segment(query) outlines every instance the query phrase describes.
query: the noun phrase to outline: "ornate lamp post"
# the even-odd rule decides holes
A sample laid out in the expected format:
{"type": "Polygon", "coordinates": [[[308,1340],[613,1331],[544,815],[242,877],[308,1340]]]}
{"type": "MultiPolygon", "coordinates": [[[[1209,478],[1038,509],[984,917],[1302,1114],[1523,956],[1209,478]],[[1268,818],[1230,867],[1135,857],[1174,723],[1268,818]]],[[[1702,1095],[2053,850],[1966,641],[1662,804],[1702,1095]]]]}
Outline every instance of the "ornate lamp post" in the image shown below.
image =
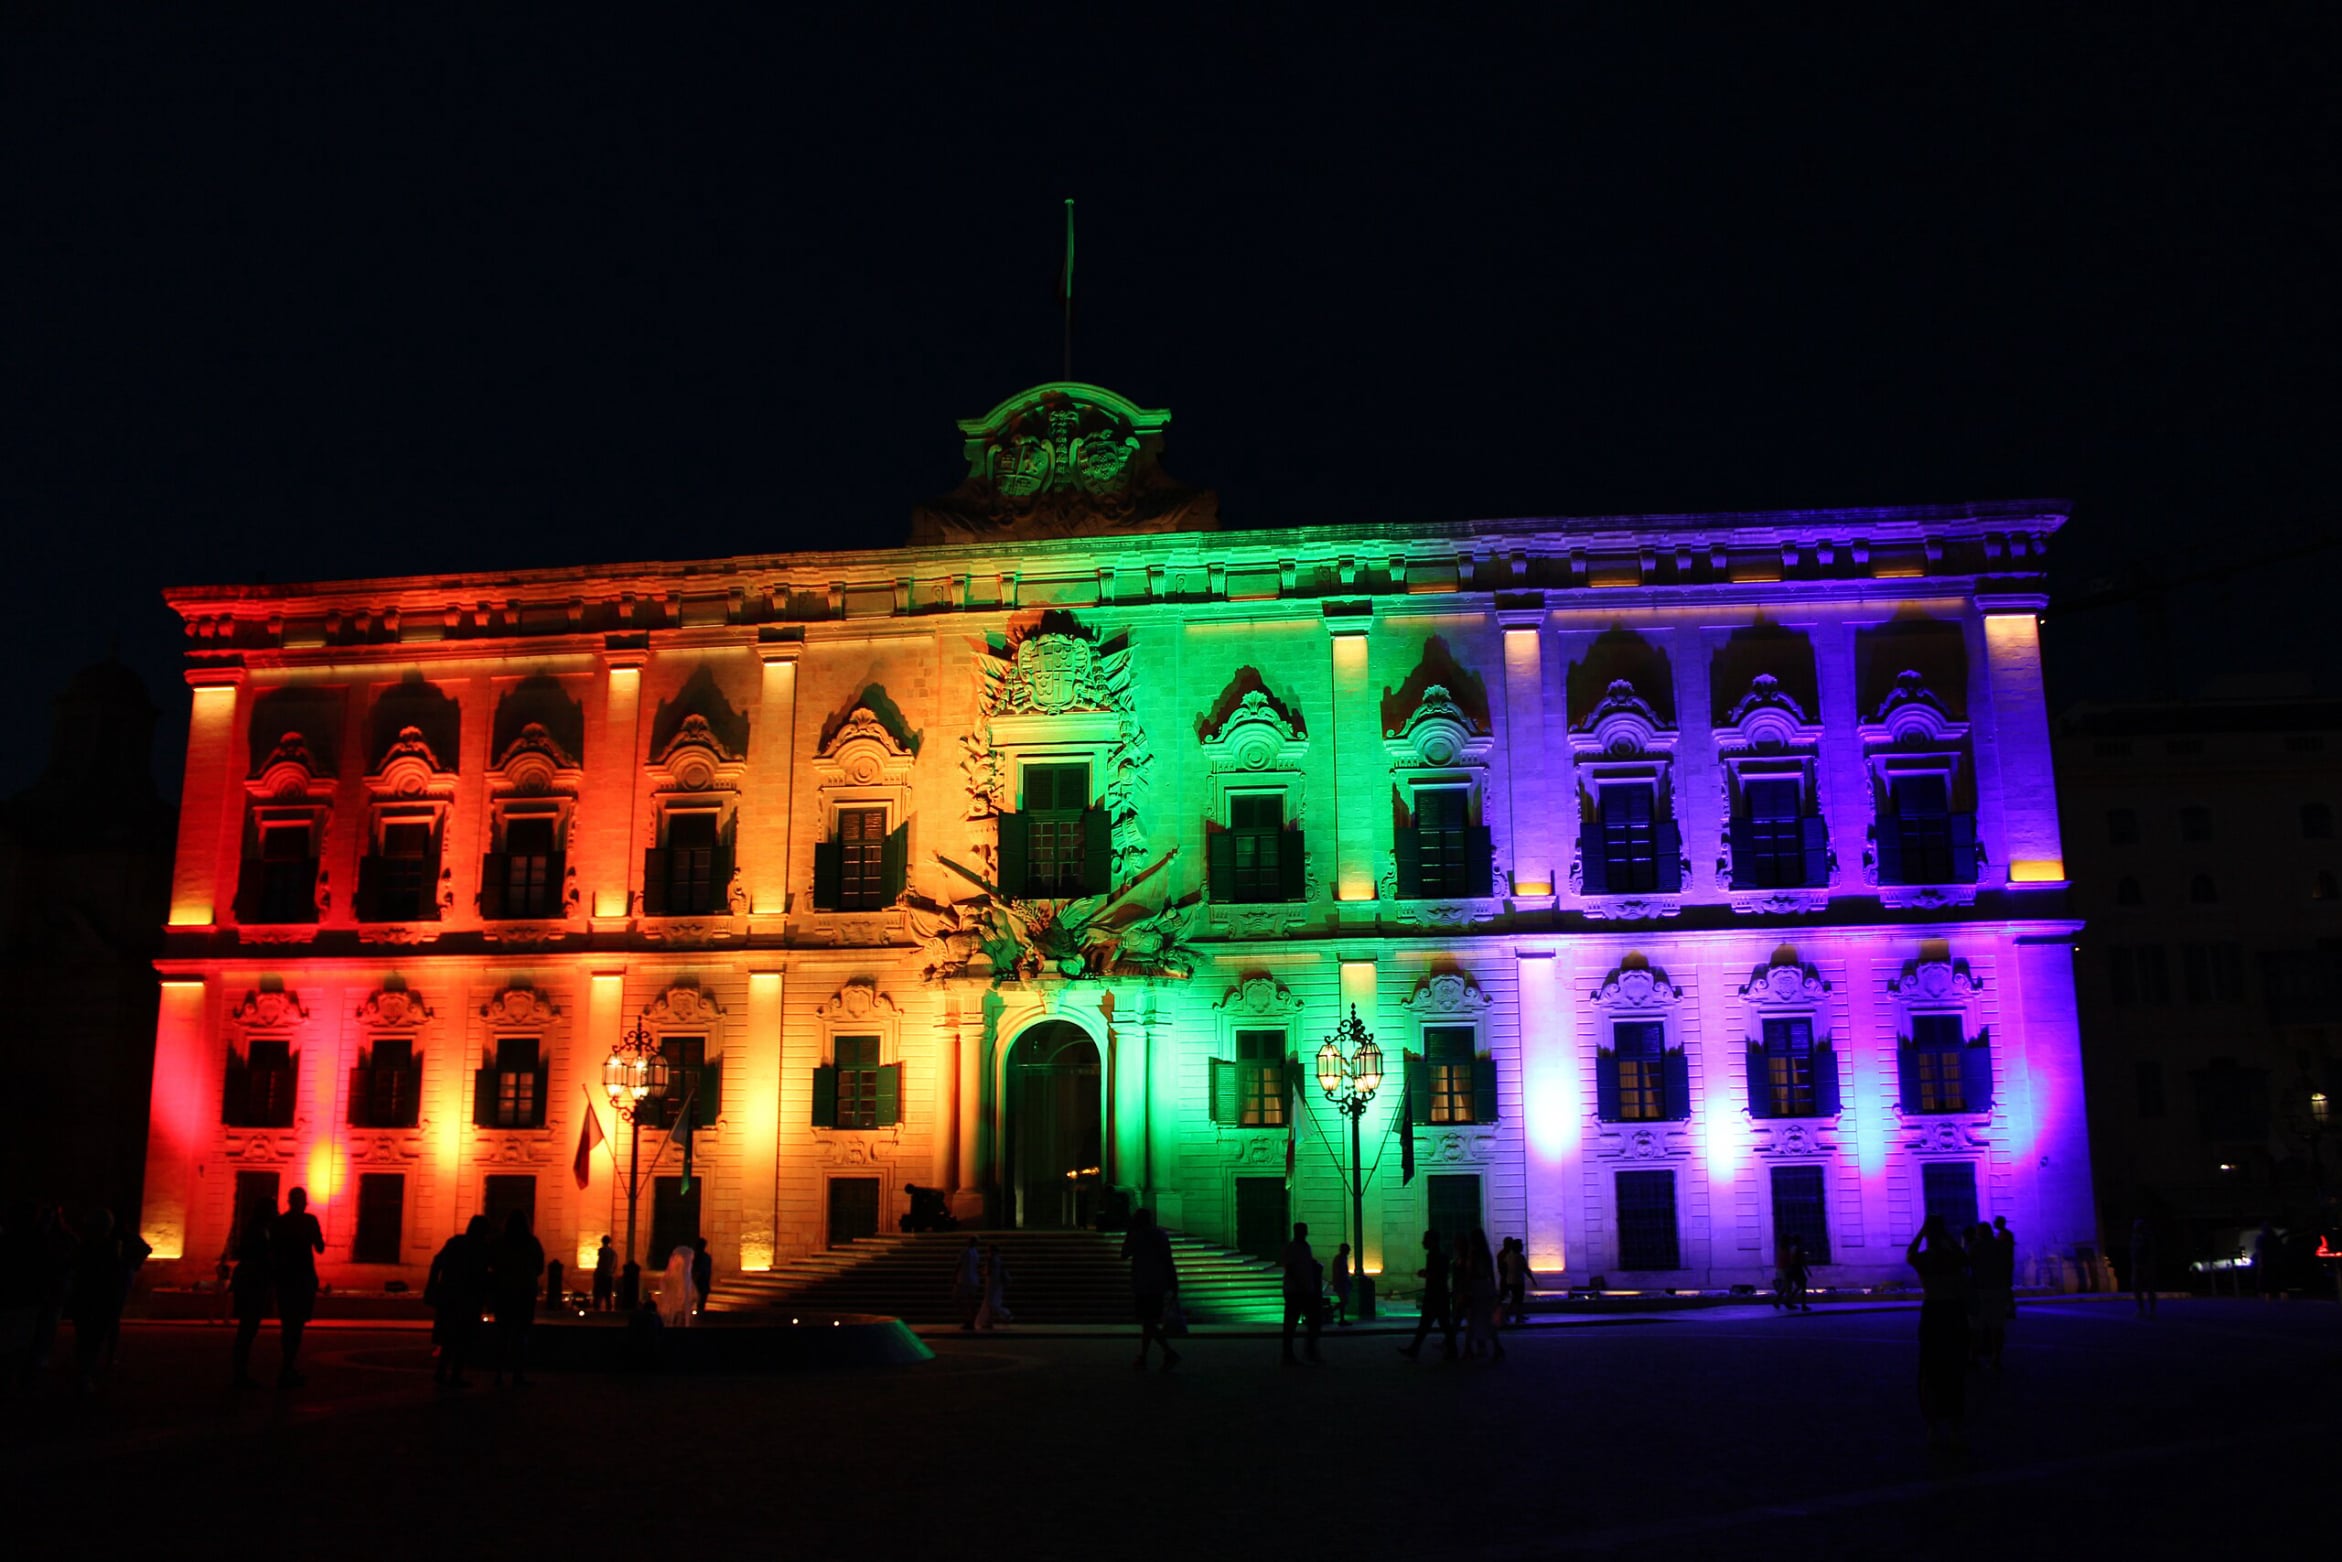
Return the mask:
{"type": "Polygon", "coordinates": [[[668,1063],[655,1038],[639,1023],[621,1038],[604,1063],[603,1076],[605,1090],[617,1115],[631,1126],[628,1177],[626,1263],[635,1263],[639,1182],[637,1174],[641,1118],[648,1103],[653,1111],[669,1090],[670,1074],[668,1063]]]}
{"type": "Polygon", "coordinates": [[[1352,1264],[1358,1316],[1363,1319],[1376,1317],[1373,1283],[1361,1273],[1365,1254],[1363,1204],[1362,1116],[1384,1080],[1383,1055],[1352,1004],[1349,1015],[1322,1044],[1315,1057],[1316,1078],[1324,1095],[1350,1122],[1350,1159],[1349,1174],[1353,1221],[1352,1264]]]}

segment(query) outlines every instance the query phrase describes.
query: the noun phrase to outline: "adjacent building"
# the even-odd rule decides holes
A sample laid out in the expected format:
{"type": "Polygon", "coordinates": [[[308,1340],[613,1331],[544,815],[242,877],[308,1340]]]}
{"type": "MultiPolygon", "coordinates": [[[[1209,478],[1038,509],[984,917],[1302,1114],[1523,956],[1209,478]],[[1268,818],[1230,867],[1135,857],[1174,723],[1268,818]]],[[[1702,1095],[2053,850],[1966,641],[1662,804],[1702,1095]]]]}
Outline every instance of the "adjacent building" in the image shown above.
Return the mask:
{"type": "Polygon", "coordinates": [[[2068,897],[2037,640],[2044,551],[2063,517],[2043,504],[1232,530],[1161,462],[1168,416],[1089,385],[1050,384],[961,424],[967,479],[915,513],[908,544],[687,562],[176,591],[194,703],[157,1045],[144,1227],[160,1261],[207,1272],[245,1206],[306,1185],[342,1284],[414,1278],[472,1214],[528,1210],[553,1254],[581,1261],[625,1220],[630,1149],[639,1154],[647,1252],[701,1232],[725,1269],[755,1270],[895,1224],[922,1187],[966,1219],[1002,1226],[1110,1225],[1139,1203],[1196,1236],[1261,1250],[1303,1218],[1326,1240],[1349,1227],[1347,1128],[1317,1086],[1320,1043],[1354,1012],[1386,1060],[1364,1120],[1365,1266],[1409,1268],[1425,1226],[1523,1235],[1541,1274],[1620,1287],[1761,1284],[1792,1236],[1835,1282],[1904,1278],[1903,1248],[1926,1213],[2011,1220],[2031,1278],[2060,1284],[2096,1262],[2068,897]],[[637,1145],[603,1095],[605,1059],[639,1030],[671,1066],[637,1145]],[[609,1139],[573,1170],[589,1111],[609,1139]]]}

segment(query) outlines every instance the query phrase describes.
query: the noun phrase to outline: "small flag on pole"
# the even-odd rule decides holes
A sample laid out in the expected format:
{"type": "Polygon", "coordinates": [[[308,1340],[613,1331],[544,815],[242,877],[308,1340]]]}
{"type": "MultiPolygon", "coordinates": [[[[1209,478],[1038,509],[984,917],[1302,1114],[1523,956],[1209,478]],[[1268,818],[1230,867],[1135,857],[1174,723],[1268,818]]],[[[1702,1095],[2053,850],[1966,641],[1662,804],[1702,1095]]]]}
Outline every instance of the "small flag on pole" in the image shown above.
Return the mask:
{"type": "Polygon", "coordinates": [[[581,1191],[589,1186],[591,1158],[594,1147],[605,1139],[590,1090],[584,1091],[587,1104],[574,1161],[574,1171],[577,1184],[581,1191]]]}

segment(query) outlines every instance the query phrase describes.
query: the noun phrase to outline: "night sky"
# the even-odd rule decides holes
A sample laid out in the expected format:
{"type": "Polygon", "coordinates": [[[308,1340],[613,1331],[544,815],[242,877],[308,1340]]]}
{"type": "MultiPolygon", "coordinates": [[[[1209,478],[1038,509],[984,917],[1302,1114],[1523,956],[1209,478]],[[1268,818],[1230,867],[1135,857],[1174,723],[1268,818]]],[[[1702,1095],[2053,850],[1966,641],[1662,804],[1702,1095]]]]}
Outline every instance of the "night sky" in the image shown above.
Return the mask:
{"type": "MultiPolygon", "coordinates": [[[[1075,375],[1175,412],[1165,464],[1242,526],[2057,496],[2073,502],[2052,585],[2073,600],[2147,570],[2174,577],[2335,531],[2338,7],[1944,8],[1934,26],[1887,6],[1826,27],[1568,7],[1534,24],[1196,22],[1182,7],[977,9],[639,7],[622,19],[567,5],[127,7],[58,3],[9,9],[0,36],[0,494],[11,550],[2,793],[38,771],[51,692],[116,639],[167,710],[159,775],[174,788],[186,700],[160,587],[680,557],[899,540],[912,504],[958,480],[956,419],[1058,372],[1062,198],[1080,199],[1075,375]]],[[[2340,692],[2323,554],[2199,588],[2178,610],[2201,689],[2340,692]]],[[[2123,604],[2049,621],[2054,703],[2141,694],[2135,613],[2123,604]]]]}

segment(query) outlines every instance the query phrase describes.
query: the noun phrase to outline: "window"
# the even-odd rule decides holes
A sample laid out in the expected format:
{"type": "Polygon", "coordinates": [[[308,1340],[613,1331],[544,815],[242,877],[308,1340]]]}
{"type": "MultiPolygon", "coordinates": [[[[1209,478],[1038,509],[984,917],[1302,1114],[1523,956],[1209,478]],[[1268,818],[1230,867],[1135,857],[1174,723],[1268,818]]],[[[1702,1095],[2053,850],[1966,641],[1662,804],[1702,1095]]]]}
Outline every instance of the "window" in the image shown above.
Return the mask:
{"type": "Polygon", "coordinates": [[[2197,804],[2181,808],[2179,816],[2181,841],[2188,843],[2203,843],[2211,841],[2213,837],[2211,810],[2197,804]]]}
{"type": "Polygon", "coordinates": [[[2170,985],[2167,952],[2162,945],[2134,946],[2129,952],[2136,975],[2136,993],[2139,1001],[2151,1005],[2165,1005],[2170,1001],[2170,985]]]}
{"type": "Polygon", "coordinates": [[[1922,1164],[1922,1187],[1925,1214],[1930,1217],[1942,1216],[1955,1235],[1963,1235],[1978,1219],[1975,1167],[1971,1162],[1930,1162],[1922,1164]]]}
{"type": "Polygon", "coordinates": [[[2143,892],[2139,881],[2134,877],[2125,875],[2118,882],[2116,893],[2116,904],[2121,907],[2137,907],[2143,905],[2143,892]]]}
{"type": "Polygon", "coordinates": [[[1610,785],[1600,789],[1600,840],[1604,881],[1608,893],[1651,893],[1658,887],[1655,818],[1655,788],[1647,784],[1610,785]]]}
{"type": "Polygon", "coordinates": [[[396,1264],[401,1257],[405,1179],[404,1174],[366,1172],[359,1175],[357,1220],[351,1256],[354,1263],[396,1264]]]}
{"type": "Polygon", "coordinates": [[[1912,1017],[1912,1035],[1903,1048],[1902,1106],[1906,1113],[1929,1114],[1979,1113],[1989,1110],[1991,1085],[1988,1047],[1968,1044],[1960,1014],[1919,1014],[1912,1017]]]}
{"type": "Polygon", "coordinates": [[[2304,803],[2300,809],[2300,825],[2303,838],[2325,840],[2334,838],[2334,826],[2332,809],[2329,805],[2321,802],[2304,803]]]}
{"type": "Polygon", "coordinates": [[[1288,1096],[1285,1077],[1286,1032],[1275,1029],[1238,1030],[1234,1037],[1234,1060],[1212,1060],[1213,1120],[1228,1126],[1277,1128],[1288,1125],[1288,1096]]]}
{"type": "Polygon", "coordinates": [[[230,1049],[221,1120],[224,1125],[261,1128],[290,1127],[293,1123],[297,1077],[297,1058],[285,1040],[250,1040],[241,1059],[230,1049]]]}
{"type": "Polygon", "coordinates": [[[383,825],[380,853],[364,867],[371,870],[371,882],[360,896],[362,919],[370,921],[414,921],[435,917],[437,910],[432,846],[433,828],[429,822],[396,822],[383,825]]]}
{"type": "Polygon", "coordinates": [[[2113,945],[2107,947],[2111,1003],[2117,1007],[2127,1007],[2138,1001],[2138,984],[2137,951],[2129,946],[2113,945]]]}
{"type": "Polygon", "coordinates": [[[2106,816],[2108,841],[2111,846],[2125,846],[2138,844],[2141,838],[2138,816],[2133,808],[2110,809],[2106,816]]]}
{"type": "Polygon", "coordinates": [[[1750,1109],[1757,1118],[1786,1118],[1836,1115],[1839,1105],[1834,1051],[1827,1042],[1815,1042],[1810,1017],[1796,1016],[1764,1019],[1760,1038],[1750,1050],[1750,1109]]]}
{"type": "Polygon", "coordinates": [[[2183,986],[2187,1003],[2196,1004],[2241,1002],[2244,997],[2242,945],[2232,942],[2216,943],[2189,943],[2183,946],[2183,986]]]}
{"type": "Polygon", "coordinates": [[[1433,1027],[1424,1031],[1425,1057],[1429,1095],[1429,1121],[1435,1124],[1465,1123],[1475,1121],[1472,1084],[1475,1032],[1471,1027],[1433,1027]]]}
{"type": "Polygon", "coordinates": [[[1667,1084],[1668,1059],[1663,1023],[1654,1021],[1624,1021],[1613,1026],[1615,1099],[1603,1117],[1616,1121],[1661,1121],[1670,1118],[1667,1084]]]}
{"type": "Polygon", "coordinates": [[[1776,1253],[1784,1252],[1792,1241],[1798,1242],[1807,1263],[1817,1265],[1830,1263],[1824,1170],[1817,1166],[1784,1166],[1771,1169],[1771,1190],[1776,1253]]]}
{"type": "Polygon", "coordinates": [[[2191,1075],[2196,1094],[2199,1135],[2207,1141],[2259,1144],[2267,1140],[2271,1124],[2269,1077],[2267,1070],[2240,1066],[2232,1059],[2220,1058],[2191,1075]]]}
{"type": "Polygon", "coordinates": [[[1271,902],[1286,899],[1279,853],[1283,822],[1283,798],[1277,794],[1247,793],[1230,797],[1229,878],[1232,900],[1241,903],[1271,902]]]}
{"type": "Polygon", "coordinates": [[[2166,1097],[2164,1076],[2161,1061],[2153,1059],[2143,1059],[2135,1061],[2134,1068],[2137,1115],[2144,1119],[2160,1119],[2166,1115],[2166,1097]]]}
{"type": "Polygon", "coordinates": [[[511,818],[506,824],[504,854],[490,859],[484,878],[495,905],[485,908],[489,918],[538,919],[560,916],[561,864],[556,849],[556,821],[550,818],[511,818]]]}
{"type": "Polygon", "coordinates": [[[2217,903],[2218,895],[2214,880],[2210,875],[2199,873],[2191,878],[2189,890],[2189,900],[2191,904],[2204,905],[2217,903]]]}
{"type": "Polygon", "coordinates": [[[1075,897],[1107,889],[1104,883],[1092,887],[1086,880],[1091,846],[1086,834],[1091,825],[1089,768],[1087,764],[1030,764],[1023,770],[1023,817],[1026,829],[1025,882],[1021,894],[1043,897],[1075,897]]]}
{"type": "Polygon", "coordinates": [[[686,1097],[694,1099],[693,1120],[697,1128],[706,1128],[715,1122],[721,1111],[720,1090],[721,1064],[707,1059],[705,1036],[668,1035],[661,1038],[660,1048],[669,1070],[668,1091],[660,1106],[659,1123],[672,1129],[681,1123],[686,1097]]]}
{"type": "Polygon", "coordinates": [[[1750,779],[1742,789],[1747,820],[1735,831],[1732,876],[1734,888],[1792,888],[1822,881],[1808,855],[1809,833],[1802,806],[1803,791],[1799,782],[1792,779],[1750,779]]]}
{"type": "Polygon", "coordinates": [[[291,923],[314,922],[317,918],[315,887],[316,861],[311,823],[267,823],[261,830],[261,878],[256,921],[262,923],[291,923]]]}
{"type": "Polygon", "coordinates": [[[475,1125],[502,1128],[540,1128],[544,1123],[547,1066],[537,1039],[507,1037],[496,1040],[493,1066],[479,1071],[475,1083],[475,1125]]]}
{"type": "Polygon", "coordinates": [[[1405,847],[1401,848],[1401,895],[1405,898],[1478,897],[1492,893],[1492,864],[1490,832],[1469,822],[1472,791],[1464,786],[1419,787],[1414,791],[1415,817],[1412,837],[1414,858],[1413,885],[1407,883],[1405,847]]]}
{"type": "Polygon", "coordinates": [[[365,1061],[352,1072],[349,1112],[351,1126],[381,1128],[415,1126],[419,1116],[419,1069],[413,1054],[413,1042],[402,1039],[384,1039],[376,1041],[365,1055],[365,1061]]]}
{"type": "Polygon", "coordinates": [[[839,908],[849,910],[878,908],[891,898],[884,894],[883,854],[886,835],[886,816],[884,808],[849,808],[839,810],[840,883],[839,908]]]}
{"type": "Polygon", "coordinates": [[[881,1038],[873,1035],[839,1035],[833,1041],[833,1063],[814,1070],[813,1126],[847,1129],[871,1129],[891,1126],[901,1121],[901,1065],[880,1063],[881,1038]]]}
{"type": "Polygon", "coordinates": [[[663,909],[652,914],[699,916],[715,914],[717,888],[715,871],[718,846],[718,818],[713,812],[689,812],[670,815],[661,879],[663,886],[663,909]]]}
{"type": "Polygon", "coordinates": [[[1619,1268],[1631,1271],[1673,1270],[1680,1267],[1673,1171],[1624,1171],[1614,1174],[1619,1226],[1619,1268]]]}
{"type": "Polygon", "coordinates": [[[1926,885],[1973,881],[1973,816],[1950,812],[1947,777],[1938,774],[1896,776],[1890,784],[1891,815],[1879,821],[1880,877],[1883,883],[1926,885]]]}

